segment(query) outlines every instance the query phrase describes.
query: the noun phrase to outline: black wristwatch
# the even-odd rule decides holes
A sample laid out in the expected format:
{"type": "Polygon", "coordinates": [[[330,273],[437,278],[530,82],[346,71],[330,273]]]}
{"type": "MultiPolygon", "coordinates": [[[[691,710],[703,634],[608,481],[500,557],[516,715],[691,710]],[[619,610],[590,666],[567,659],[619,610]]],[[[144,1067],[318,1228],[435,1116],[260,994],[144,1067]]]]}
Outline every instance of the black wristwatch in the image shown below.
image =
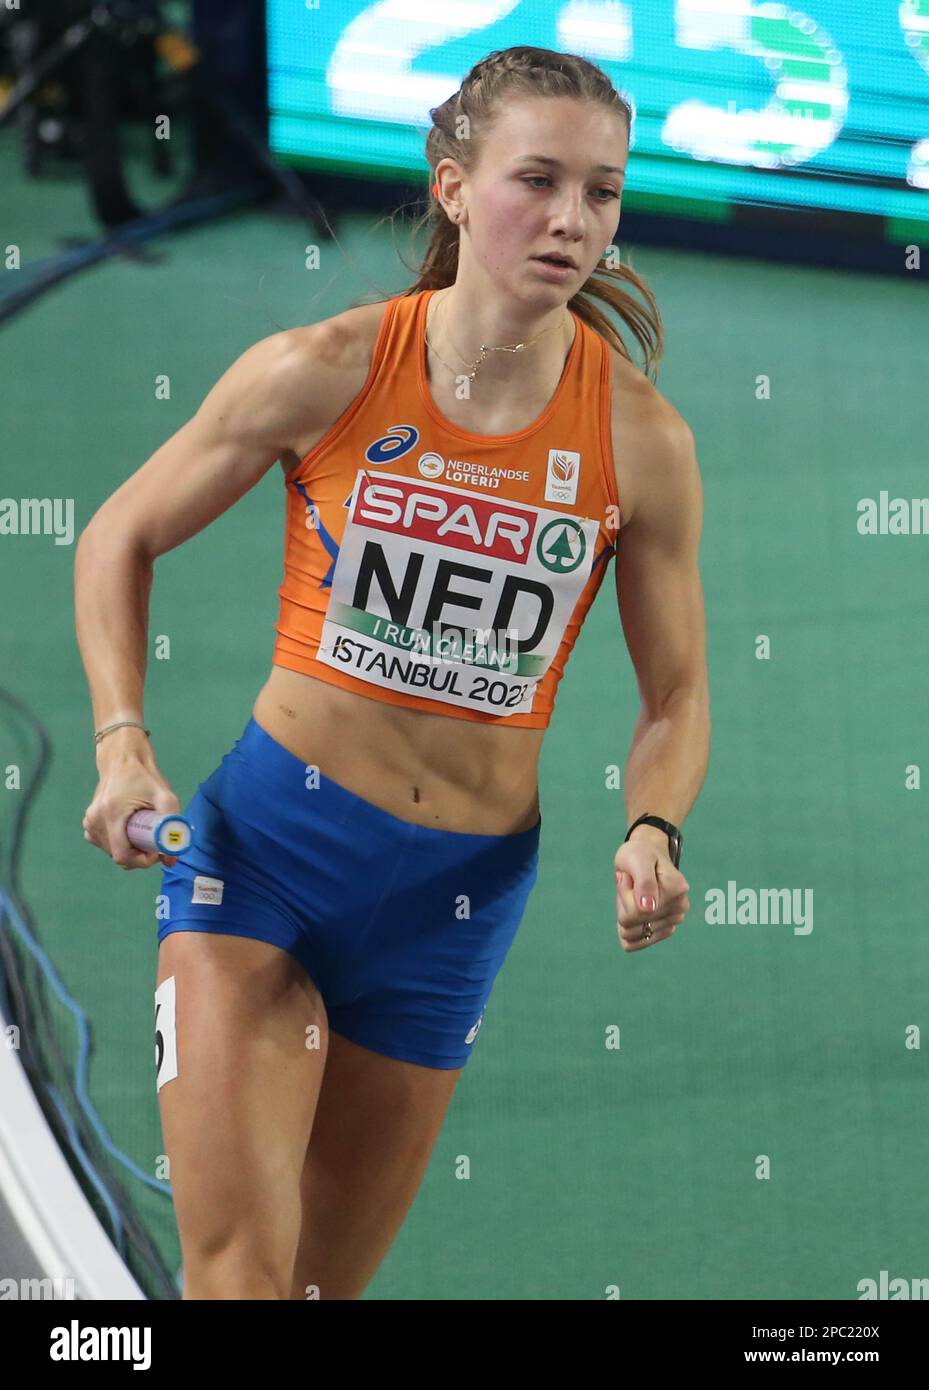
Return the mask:
{"type": "Polygon", "coordinates": [[[627,842],[636,827],[641,824],[646,823],[662,830],[668,835],[669,843],[669,856],[674,866],[679,867],[683,841],[682,832],[673,824],[652,814],[644,814],[637,819],[629,829],[625,838],[627,842]]]}

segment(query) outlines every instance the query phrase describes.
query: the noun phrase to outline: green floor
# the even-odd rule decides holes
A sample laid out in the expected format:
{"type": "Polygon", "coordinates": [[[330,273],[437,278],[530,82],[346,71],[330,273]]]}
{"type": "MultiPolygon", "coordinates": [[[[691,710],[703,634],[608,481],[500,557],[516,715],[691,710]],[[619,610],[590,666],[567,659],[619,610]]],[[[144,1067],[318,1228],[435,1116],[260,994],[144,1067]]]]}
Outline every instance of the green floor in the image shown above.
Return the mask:
{"type": "MultiPolygon", "coordinates": [[[[602,1299],[618,1285],[623,1299],[856,1299],[860,1279],[927,1274],[929,1214],[926,1062],[906,1031],[928,1025],[926,809],[904,779],[927,761],[929,537],[857,534],[858,499],[924,493],[929,426],[929,296],[916,282],[640,249],[633,258],[659,298],[669,346],[659,386],[694,428],[707,502],[702,552],[714,725],[710,773],[684,833],[692,912],[671,942],[630,957],[617,945],[612,858],[626,828],[621,792],[605,789],[606,766],[624,763],[638,706],[609,573],[567,670],[542,760],[543,839],[540,877],[413,1211],[366,1296],[377,1299],[602,1299]],[[705,896],[734,880],[738,888],[812,890],[814,930],[802,936],[788,926],[710,925],[705,896]],[[758,375],[770,377],[771,400],[755,399],[758,375]],[[471,1157],[470,1181],[455,1178],[460,1154],[471,1157]],[[604,1046],[611,1025],[621,1028],[621,1050],[604,1046]],[[759,636],[770,637],[771,659],[756,659],[759,636]],[[770,1158],[770,1179],[755,1177],[761,1154],[770,1158]]],[[[410,282],[384,227],[372,234],[368,217],[346,218],[317,271],[303,269],[309,233],[300,223],[258,210],[158,243],[155,263],[111,262],[56,290],[5,329],[3,496],[74,497],[77,533],[104,499],[189,417],[218,376],[248,345],[277,329],[329,316],[376,287],[392,292],[410,282]],[[170,374],[171,400],[155,400],[155,377],[170,374]]],[[[30,824],[23,886],[62,978],[94,1021],[91,1093],[116,1143],[153,1176],[162,1148],[153,1073],[152,1004],[158,871],[124,873],[82,840],[81,819],[95,786],[91,709],[73,630],[73,548],[35,536],[0,539],[2,682],[36,710],[54,739],[54,763],[30,824]]],[[[278,469],[204,533],[157,563],[145,712],[161,767],[183,804],[241,733],[270,664],[282,561],[284,487],[278,469]],[[169,635],[171,660],[155,660],[154,641],[169,635]]],[[[70,177],[26,184],[4,133],[0,171],[8,186],[2,242],[20,244],[26,262],[95,229],[81,187],[70,177]]],[[[169,1201],[126,1179],[172,1268],[180,1258],[169,1201]]]]}

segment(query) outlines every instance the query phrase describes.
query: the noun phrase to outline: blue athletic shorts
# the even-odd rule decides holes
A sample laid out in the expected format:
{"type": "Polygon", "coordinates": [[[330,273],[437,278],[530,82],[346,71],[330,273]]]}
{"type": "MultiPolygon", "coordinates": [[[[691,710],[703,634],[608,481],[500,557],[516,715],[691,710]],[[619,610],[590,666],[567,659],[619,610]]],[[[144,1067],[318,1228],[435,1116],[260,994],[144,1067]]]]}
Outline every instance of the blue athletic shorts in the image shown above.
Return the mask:
{"type": "Polygon", "coordinates": [[[332,1030],[365,1047],[388,1056],[436,1068],[459,1068],[468,1060],[496,978],[514,938],[537,875],[541,818],[527,831],[505,835],[470,834],[420,826],[379,808],[304,764],[251,718],[241,736],[183,810],[195,825],[194,845],[163,873],[158,940],[177,930],[208,931],[261,939],[293,954],[322,994],[332,1030]]]}

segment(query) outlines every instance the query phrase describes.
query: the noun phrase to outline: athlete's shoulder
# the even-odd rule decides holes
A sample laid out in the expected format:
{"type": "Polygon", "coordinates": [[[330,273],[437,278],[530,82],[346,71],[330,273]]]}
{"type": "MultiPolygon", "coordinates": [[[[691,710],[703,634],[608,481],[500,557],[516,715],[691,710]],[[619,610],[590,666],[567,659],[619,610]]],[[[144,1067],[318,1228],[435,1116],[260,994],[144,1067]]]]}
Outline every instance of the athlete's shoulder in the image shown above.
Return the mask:
{"type": "Polygon", "coordinates": [[[306,358],[338,370],[352,369],[368,365],[388,301],[380,301],[353,306],[333,316],[293,330],[294,344],[302,350],[306,358]]]}
{"type": "Polygon", "coordinates": [[[635,513],[667,496],[675,473],[692,472],[696,467],[693,433],[686,419],[636,364],[610,345],[612,368],[611,434],[622,525],[626,524],[635,513]]]}
{"type": "Polygon", "coordinates": [[[291,441],[279,460],[286,476],[362,389],[370,367],[374,346],[387,301],[354,306],[317,322],[284,330],[265,340],[264,360],[272,379],[267,383],[280,418],[285,421],[291,441]]]}
{"type": "Polygon", "coordinates": [[[650,428],[671,427],[676,419],[683,426],[686,422],[674,406],[646,375],[642,369],[610,344],[608,344],[612,365],[612,408],[614,416],[624,414],[633,418],[639,427],[650,428]]]}

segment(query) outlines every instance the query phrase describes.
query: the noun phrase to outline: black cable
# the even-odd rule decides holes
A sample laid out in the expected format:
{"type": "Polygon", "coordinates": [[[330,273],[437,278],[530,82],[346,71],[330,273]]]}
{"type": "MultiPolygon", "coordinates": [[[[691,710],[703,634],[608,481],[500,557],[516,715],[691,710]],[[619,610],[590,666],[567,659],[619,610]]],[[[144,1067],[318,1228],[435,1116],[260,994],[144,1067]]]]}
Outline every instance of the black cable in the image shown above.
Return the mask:
{"type": "MultiPolygon", "coordinates": [[[[0,952],[3,958],[4,981],[17,1000],[7,1021],[15,1023],[28,1047],[20,1056],[34,1094],[68,1164],[103,1226],[109,1217],[97,1194],[88,1189],[84,1167],[71,1151],[71,1141],[52,1092],[56,1088],[65,1099],[69,1117],[83,1149],[102,1178],[121,1219],[129,1244],[126,1256],[130,1270],[149,1297],[179,1299],[179,1293],[173,1277],[138,1214],[128,1193],[112,1170],[112,1162],[84,1112],[50,1012],[45,982],[37,964],[28,956],[33,976],[27,988],[24,969],[6,926],[4,915],[0,912],[0,952]],[[38,1038],[55,1065],[50,1067],[32,1045],[38,1038]]],[[[30,808],[51,762],[51,741],[47,731],[34,712],[7,689],[0,687],[0,707],[14,708],[31,728],[40,746],[37,767],[14,804],[9,850],[0,859],[0,873],[8,897],[36,942],[40,938],[20,887],[20,860],[30,808]]]]}
{"type": "Polygon", "coordinates": [[[26,282],[0,299],[0,325],[35,302],[47,291],[71,278],[75,274],[111,257],[129,253],[136,247],[169,231],[175,231],[222,216],[244,204],[252,204],[265,187],[252,181],[210,195],[179,203],[162,212],[142,217],[115,230],[105,237],[81,247],[51,256],[26,271],[26,282]]]}

